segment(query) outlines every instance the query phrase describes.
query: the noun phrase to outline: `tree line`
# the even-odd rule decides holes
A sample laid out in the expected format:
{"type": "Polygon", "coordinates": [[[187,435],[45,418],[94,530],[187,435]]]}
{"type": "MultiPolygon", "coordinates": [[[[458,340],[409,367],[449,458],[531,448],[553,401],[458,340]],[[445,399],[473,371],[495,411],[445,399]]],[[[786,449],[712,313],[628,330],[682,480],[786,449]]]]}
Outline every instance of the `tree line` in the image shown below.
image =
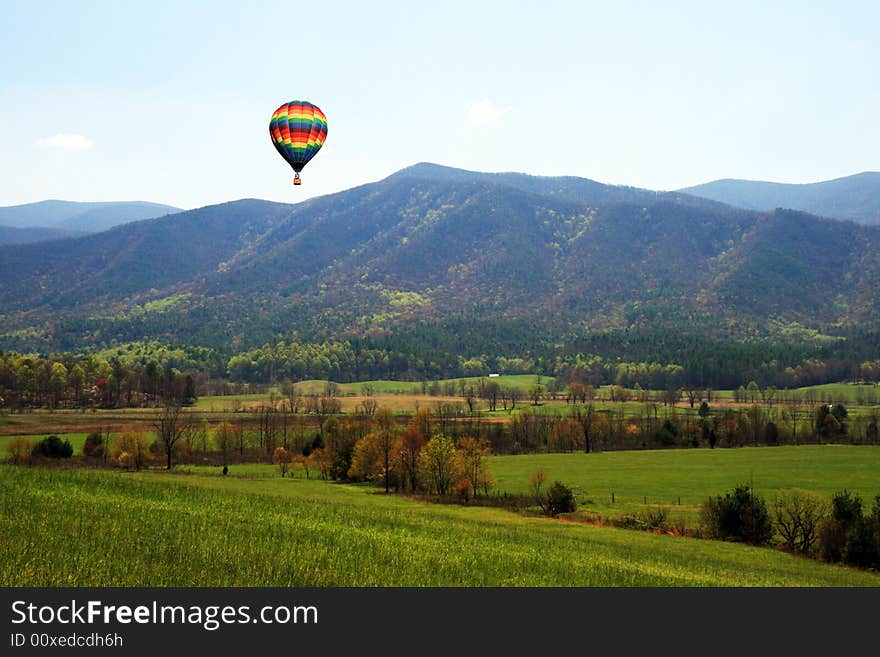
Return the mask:
{"type": "Polygon", "coordinates": [[[55,408],[87,408],[91,407],[112,408],[158,405],[171,398],[183,404],[193,404],[197,398],[196,385],[197,374],[181,371],[169,366],[161,367],[154,361],[126,365],[118,359],[107,360],[97,355],[58,354],[45,357],[0,352],[0,409],[22,410],[36,407],[55,408]]]}

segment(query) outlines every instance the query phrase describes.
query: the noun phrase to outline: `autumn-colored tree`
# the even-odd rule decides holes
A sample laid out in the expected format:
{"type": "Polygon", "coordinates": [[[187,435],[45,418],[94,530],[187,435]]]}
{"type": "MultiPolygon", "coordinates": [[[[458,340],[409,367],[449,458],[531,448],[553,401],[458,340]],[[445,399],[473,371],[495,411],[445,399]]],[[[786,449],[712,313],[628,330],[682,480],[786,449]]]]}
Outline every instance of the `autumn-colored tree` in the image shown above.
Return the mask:
{"type": "Polygon", "coordinates": [[[487,493],[495,482],[492,472],[489,458],[490,454],[490,448],[487,440],[468,437],[464,437],[459,440],[458,447],[458,454],[461,472],[464,479],[468,481],[474,497],[478,496],[481,489],[487,493]]]}
{"type": "Polygon", "coordinates": [[[312,468],[319,471],[322,479],[330,479],[333,466],[332,455],[326,448],[315,448],[308,456],[312,468]]]}
{"type": "Polygon", "coordinates": [[[539,384],[535,384],[529,387],[528,393],[529,397],[533,401],[533,405],[538,405],[544,393],[544,387],[539,384]]]}
{"type": "Polygon", "coordinates": [[[585,387],[584,392],[584,397],[582,400],[582,404],[586,401],[592,401],[596,399],[597,393],[596,389],[591,383],[585,387]]]}
{"type": "Polygon", "coordinates": [[[385,407],[381,407],[375,412],[374,419],[378,427],[376,440],[381,456],[385,492],[388,493],[390,487],[391,465],[392,456],[397,437],[396,422],[393,411],[389,408],[385,407]]]}
{"type": "Polygon", "coordinates": [[[382,451],[380,445],[380,431],[375,431],[357,441],[355,445],[350,467],[347,474],[350,479],[356,480],[372,480],[384,474],[382,451]]]}
{"type": "Polygon", "coordinates": [[[414,415],[403,434],[399,437],[395,446],[395,465],[399,473],[401,485],[413,491],[418,489],[419,456],[427,441],[426,436],[423,432],[423,428],[428,425],[423,421],[428,413],[422,409],[414,415]]]}
{"type": "Polygon", "coordinates": [[[584,385],[579,382],[573,382],[568,385],[567,389],[566,402],[569,403],[576,403],[579,401],[584,402],[586,393],[584,385]]]}
{"type": "Polygon", "coordinates": [[[275,448],[272,459],[274,464],[276,465],[283,479],[289,470],[291,463],[291,457],[290,452],[285,448],[280,446],[275,448]]]}
{"type": "Polygon", "coordinates": [[[310,468],[311,462],[310,458],[300,454],[294,454],[291,458],[291,462],[294,472],[302,471],[305,475],[307,479],[310,479],[310,468]]]}
{"type": "Polygon", "coordinates": [[[138,472],[152,460],[148,442],[144,433],[130,427],[124,430],[117,439],[113,447],[113,456],[118,466],[128,469],[134,468],[138,472]]]}
{"type": "Polygon", "coordinates": [[[630,396],[630,392],[623,387],[619,385],[612,385],[609,389],[610,398],[612,402],[624,402],[629,400],[630,396]]]}
{"type": "Polygon", "coordinates": [[[11,439],[7,444],[7,452],[12,463],[17,465],[28,464],[31,462],[32,447],[31,442],[24,438],[11,439]]]}
{"type": "Polygon", "coordinates": [[[420,456],[419,478],[422,485],[428,492],[433,492],[441,496],[447,495],[451,490],[453,485],[459,478],[459,462],[454,444],[450,438],[441,433],[428,441],[421,451],[420,456]]]}
{"type": "Polygon", "coordinates": [[[544,510],[546,503],[546,496],[543,490],[543,487],[546,481],[546,474],[542,469],[538,469],[529,477],[528,484],[528,488],[535,502],[544,510]]]}
{"type": "Polygon", "coordinates": [[[552,450],[570,452],[578,448],[583,438],[583,428],[581,422],[573,418],[568,418],[554,423],[548,439],[548,445],[552,450]]]}
{"type": "Polygon", "coordinates": [[[421,435],[426,439],[431,435],[431,425],[432,415],[429,409],[425,408],[417,409],[410,421],[410,424],[416,427],[421,435]]]}

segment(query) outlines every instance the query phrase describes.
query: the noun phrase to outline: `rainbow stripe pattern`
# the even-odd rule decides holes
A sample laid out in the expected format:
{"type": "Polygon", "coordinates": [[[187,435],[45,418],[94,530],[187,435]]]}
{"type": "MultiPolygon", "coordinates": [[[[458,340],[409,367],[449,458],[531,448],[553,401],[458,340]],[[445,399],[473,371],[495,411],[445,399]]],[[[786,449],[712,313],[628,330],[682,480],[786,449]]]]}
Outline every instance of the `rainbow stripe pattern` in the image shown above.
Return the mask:
{"type": "Polygon", "coordinates": [[[277,151],[290,165],[296,173],[300,172],[303,168],[317,153],[324,143],[328,132],[327,119],[323,112],[315,105],[307,101],[295,100],[283,104],[273,113],[269,126],[270,137],[277,151]]]}

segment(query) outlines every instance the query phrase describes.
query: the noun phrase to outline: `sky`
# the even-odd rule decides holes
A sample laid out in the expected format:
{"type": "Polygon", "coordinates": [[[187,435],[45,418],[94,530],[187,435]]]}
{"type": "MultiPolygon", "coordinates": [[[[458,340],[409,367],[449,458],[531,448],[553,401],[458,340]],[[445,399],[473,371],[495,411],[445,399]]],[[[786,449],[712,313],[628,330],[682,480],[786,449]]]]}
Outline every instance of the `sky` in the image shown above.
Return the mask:
{"type": "Polygon", "coordinates": [[[539,175],[572,175],[654,189],[674,189],[725,177],[808,183],[880,168],[880,2],[859,2],[577,2],[383,2],[66,2],[0,0],[0,206],[53,198],[79,201],[144,200],[191,208],[247,197],[293,202],[377,180],[422,160],[479,171],[519,171],[539,175]],[[291,171],[269,142],[268,121],[277,106],[294,98],[312,101],[327,114],[329,131],[325,146],[303,171],[303,186],[293,188],[291,171]]]}

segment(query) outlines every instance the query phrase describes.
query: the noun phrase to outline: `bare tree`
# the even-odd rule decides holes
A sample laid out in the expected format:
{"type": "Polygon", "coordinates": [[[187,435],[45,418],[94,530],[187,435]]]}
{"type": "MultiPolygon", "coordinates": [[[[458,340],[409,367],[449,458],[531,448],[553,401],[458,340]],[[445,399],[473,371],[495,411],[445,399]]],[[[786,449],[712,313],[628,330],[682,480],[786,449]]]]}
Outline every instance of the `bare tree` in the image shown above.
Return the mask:
{"type": "Polygon", "coordinates": [[[172,454],[174,446],[188,431],[190,424],[186,415],[182,413],[182,406],[178,400],[169,398],[159,410],[153,422],[156,434],[165,450],[167,461],[167,469],[170,470],[172,466],[172,454]]]}

